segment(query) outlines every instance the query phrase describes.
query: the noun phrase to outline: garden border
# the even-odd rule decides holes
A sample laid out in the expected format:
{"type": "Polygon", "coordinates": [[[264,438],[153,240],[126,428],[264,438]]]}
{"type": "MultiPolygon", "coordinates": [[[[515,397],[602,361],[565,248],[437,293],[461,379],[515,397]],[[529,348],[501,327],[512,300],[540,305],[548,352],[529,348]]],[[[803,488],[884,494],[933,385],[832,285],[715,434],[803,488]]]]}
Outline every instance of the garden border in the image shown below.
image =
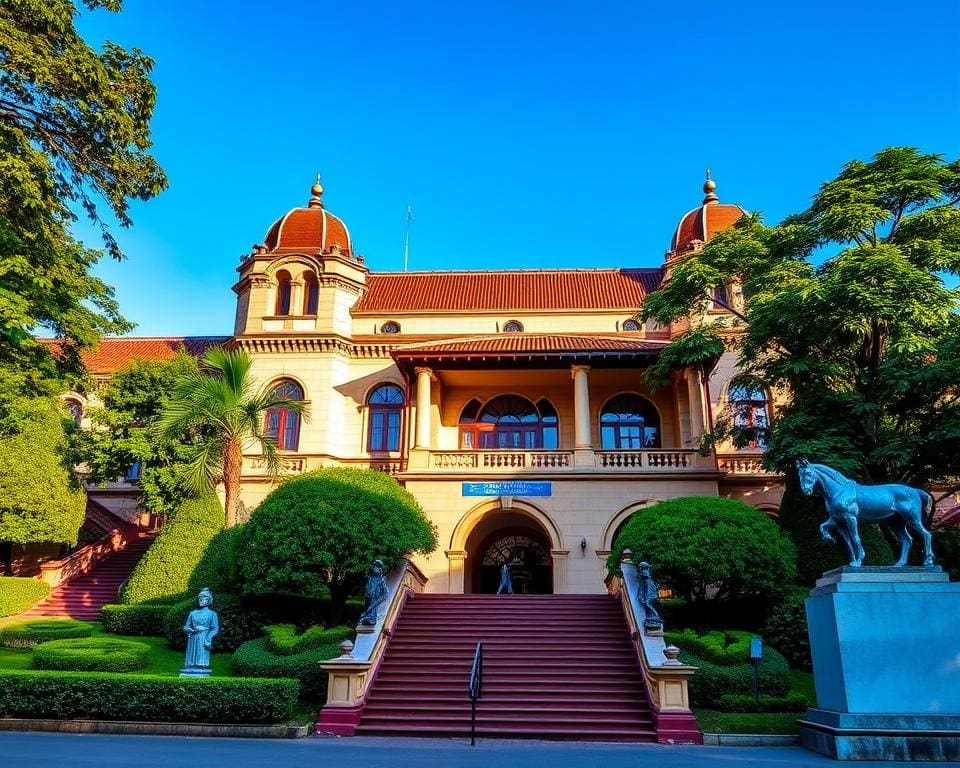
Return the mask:
{"type": "Polygon", "coordinates": [[[170,723],[139,721],[66,720],[24,718],[0,718],[0,731],[35,731],[88,734],[139,735],[245,738],[298,739],[311,735],[314,730],[313,724],[301,725],[256,725],[201,723],[170,723]]]}

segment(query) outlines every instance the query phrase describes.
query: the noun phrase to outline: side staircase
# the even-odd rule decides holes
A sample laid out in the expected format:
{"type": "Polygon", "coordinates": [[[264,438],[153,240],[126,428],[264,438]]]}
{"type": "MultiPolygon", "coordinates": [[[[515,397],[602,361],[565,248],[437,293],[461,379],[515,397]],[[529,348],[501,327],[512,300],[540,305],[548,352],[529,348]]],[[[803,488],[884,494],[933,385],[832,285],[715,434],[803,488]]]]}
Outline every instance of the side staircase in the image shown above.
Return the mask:
{"type": "Polygon", "coordinates": [[[86,620],[98,620],[103,605],[115,602],[119,588],[128,577],[154,539],[156,535],[143,534],[123,549],[111,554],[99,563],[90,571],[54,588],[47,598],[17,617],[19,619],[65,617],[86,620]]]}
{"type": "Polygon", "coordinates": [[[472,595],[416,594],[404,605],[365,704],[356,735],[463,736],[470,733],[469,678],[477,641],[483,642],[483,689],[477,712],[478,737],[629,741],[657,741],[641,671],[618,598],[605,595],[472,595]]]}

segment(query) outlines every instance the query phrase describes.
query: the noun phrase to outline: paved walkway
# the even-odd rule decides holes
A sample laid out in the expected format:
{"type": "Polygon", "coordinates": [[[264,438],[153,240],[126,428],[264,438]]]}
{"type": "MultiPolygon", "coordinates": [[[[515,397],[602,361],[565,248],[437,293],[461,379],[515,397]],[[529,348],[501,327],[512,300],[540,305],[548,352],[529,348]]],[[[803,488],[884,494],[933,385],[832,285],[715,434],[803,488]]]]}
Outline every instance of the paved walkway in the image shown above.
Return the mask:
{"type": "MultiPolygon", "coordinates": [[[[144,768],[166,768],[226,766],[233,768],[274,768],[279,765],[326,766],[362,766],[366,768],[420,768],[424,765],[451,765],[460,768],[529,768],[533,765],[548,765],[552,768],[638,768],[700,768],[707,765],[722,768],[798,768],[848,765],[852,768],[895,765],[877,762],[841,764],[799,748],[669,747],[670,746],[486,740],[471,748],[468,741],[389,738],[313,738],[297,740],[212,739],[140,736],[79,735],[0,732],[0,763],[6,768],[106,768],[113,766],[144,768]]],[[[960,765],[956,763],[940,763],[936,765],[960,765]]]]}

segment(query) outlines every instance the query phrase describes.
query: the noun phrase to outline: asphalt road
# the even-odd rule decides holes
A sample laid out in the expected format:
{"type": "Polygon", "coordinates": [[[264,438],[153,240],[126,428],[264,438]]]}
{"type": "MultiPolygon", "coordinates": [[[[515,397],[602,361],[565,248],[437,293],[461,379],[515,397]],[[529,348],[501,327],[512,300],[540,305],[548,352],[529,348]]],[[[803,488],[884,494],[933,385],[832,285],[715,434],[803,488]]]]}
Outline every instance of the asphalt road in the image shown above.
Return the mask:
{"type": "MultiPolygon", "coordinates": [[[[312,738],[296,740],[276,740],[94,735],[0,732],[0,765],[4,768],[74,768],[119,766],[141,768],[178,768],[185,766],[244,768],[290,768],[297,766],[384,768],[543,768],[544,762],[551,768],[603,768],[650,765],[659,768],[696,768],[707,766],[790,768],[837,766],[835,762],[797,747],[777,748],[707,747],[483,740],[471,749],[468,741],[450,740],[364,738],[312,738]]],[[[853,767],[890,766],[894,763],[868,762],[849,764],[853,767]]]]}

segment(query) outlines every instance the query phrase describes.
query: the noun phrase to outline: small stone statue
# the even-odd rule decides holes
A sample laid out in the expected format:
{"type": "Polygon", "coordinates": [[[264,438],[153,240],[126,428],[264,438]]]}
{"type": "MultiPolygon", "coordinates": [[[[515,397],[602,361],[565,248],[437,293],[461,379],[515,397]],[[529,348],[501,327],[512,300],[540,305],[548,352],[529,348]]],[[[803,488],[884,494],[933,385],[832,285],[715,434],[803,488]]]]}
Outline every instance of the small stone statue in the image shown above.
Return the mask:
{"type": "Polygon", "coordinates": [[[650,572],[650,564],[646,562],[641,562],[638,567],[640,584],[638,598],[645,615],[643,621],[644,631],[663,631],[663,622],[653,604],[659,601],[659,586],[652,578],[650,572]]]}
{"type": "Polygon", "coordinates": [[[509,561],[505,561],[501,566],[501,578],[497,593],[498,595],[504,593],[513,594],[512,575],[511,565],[509,561]]]}
{"type": "Polygon", "coordinates": [[[219,622],[217,613],[209,607],[213,601],[213,596],[209,588],[203,588],[198,596],[198,608],[190,612],[183,628],[187,636],[187,643],[184,666],[179,673],[183,677],[204,677],[211,675],[210,656],[213,641],[219,632],[219,622]]]}
{"type": "Polygon", "coordinates": [[[383,562],[379,559],[374,561],[365,588],[366,607],[359,619],[359,626],[375,626],[378,620],[378,616],[381,605],[385,602],[388,593],[383,562]]]}

